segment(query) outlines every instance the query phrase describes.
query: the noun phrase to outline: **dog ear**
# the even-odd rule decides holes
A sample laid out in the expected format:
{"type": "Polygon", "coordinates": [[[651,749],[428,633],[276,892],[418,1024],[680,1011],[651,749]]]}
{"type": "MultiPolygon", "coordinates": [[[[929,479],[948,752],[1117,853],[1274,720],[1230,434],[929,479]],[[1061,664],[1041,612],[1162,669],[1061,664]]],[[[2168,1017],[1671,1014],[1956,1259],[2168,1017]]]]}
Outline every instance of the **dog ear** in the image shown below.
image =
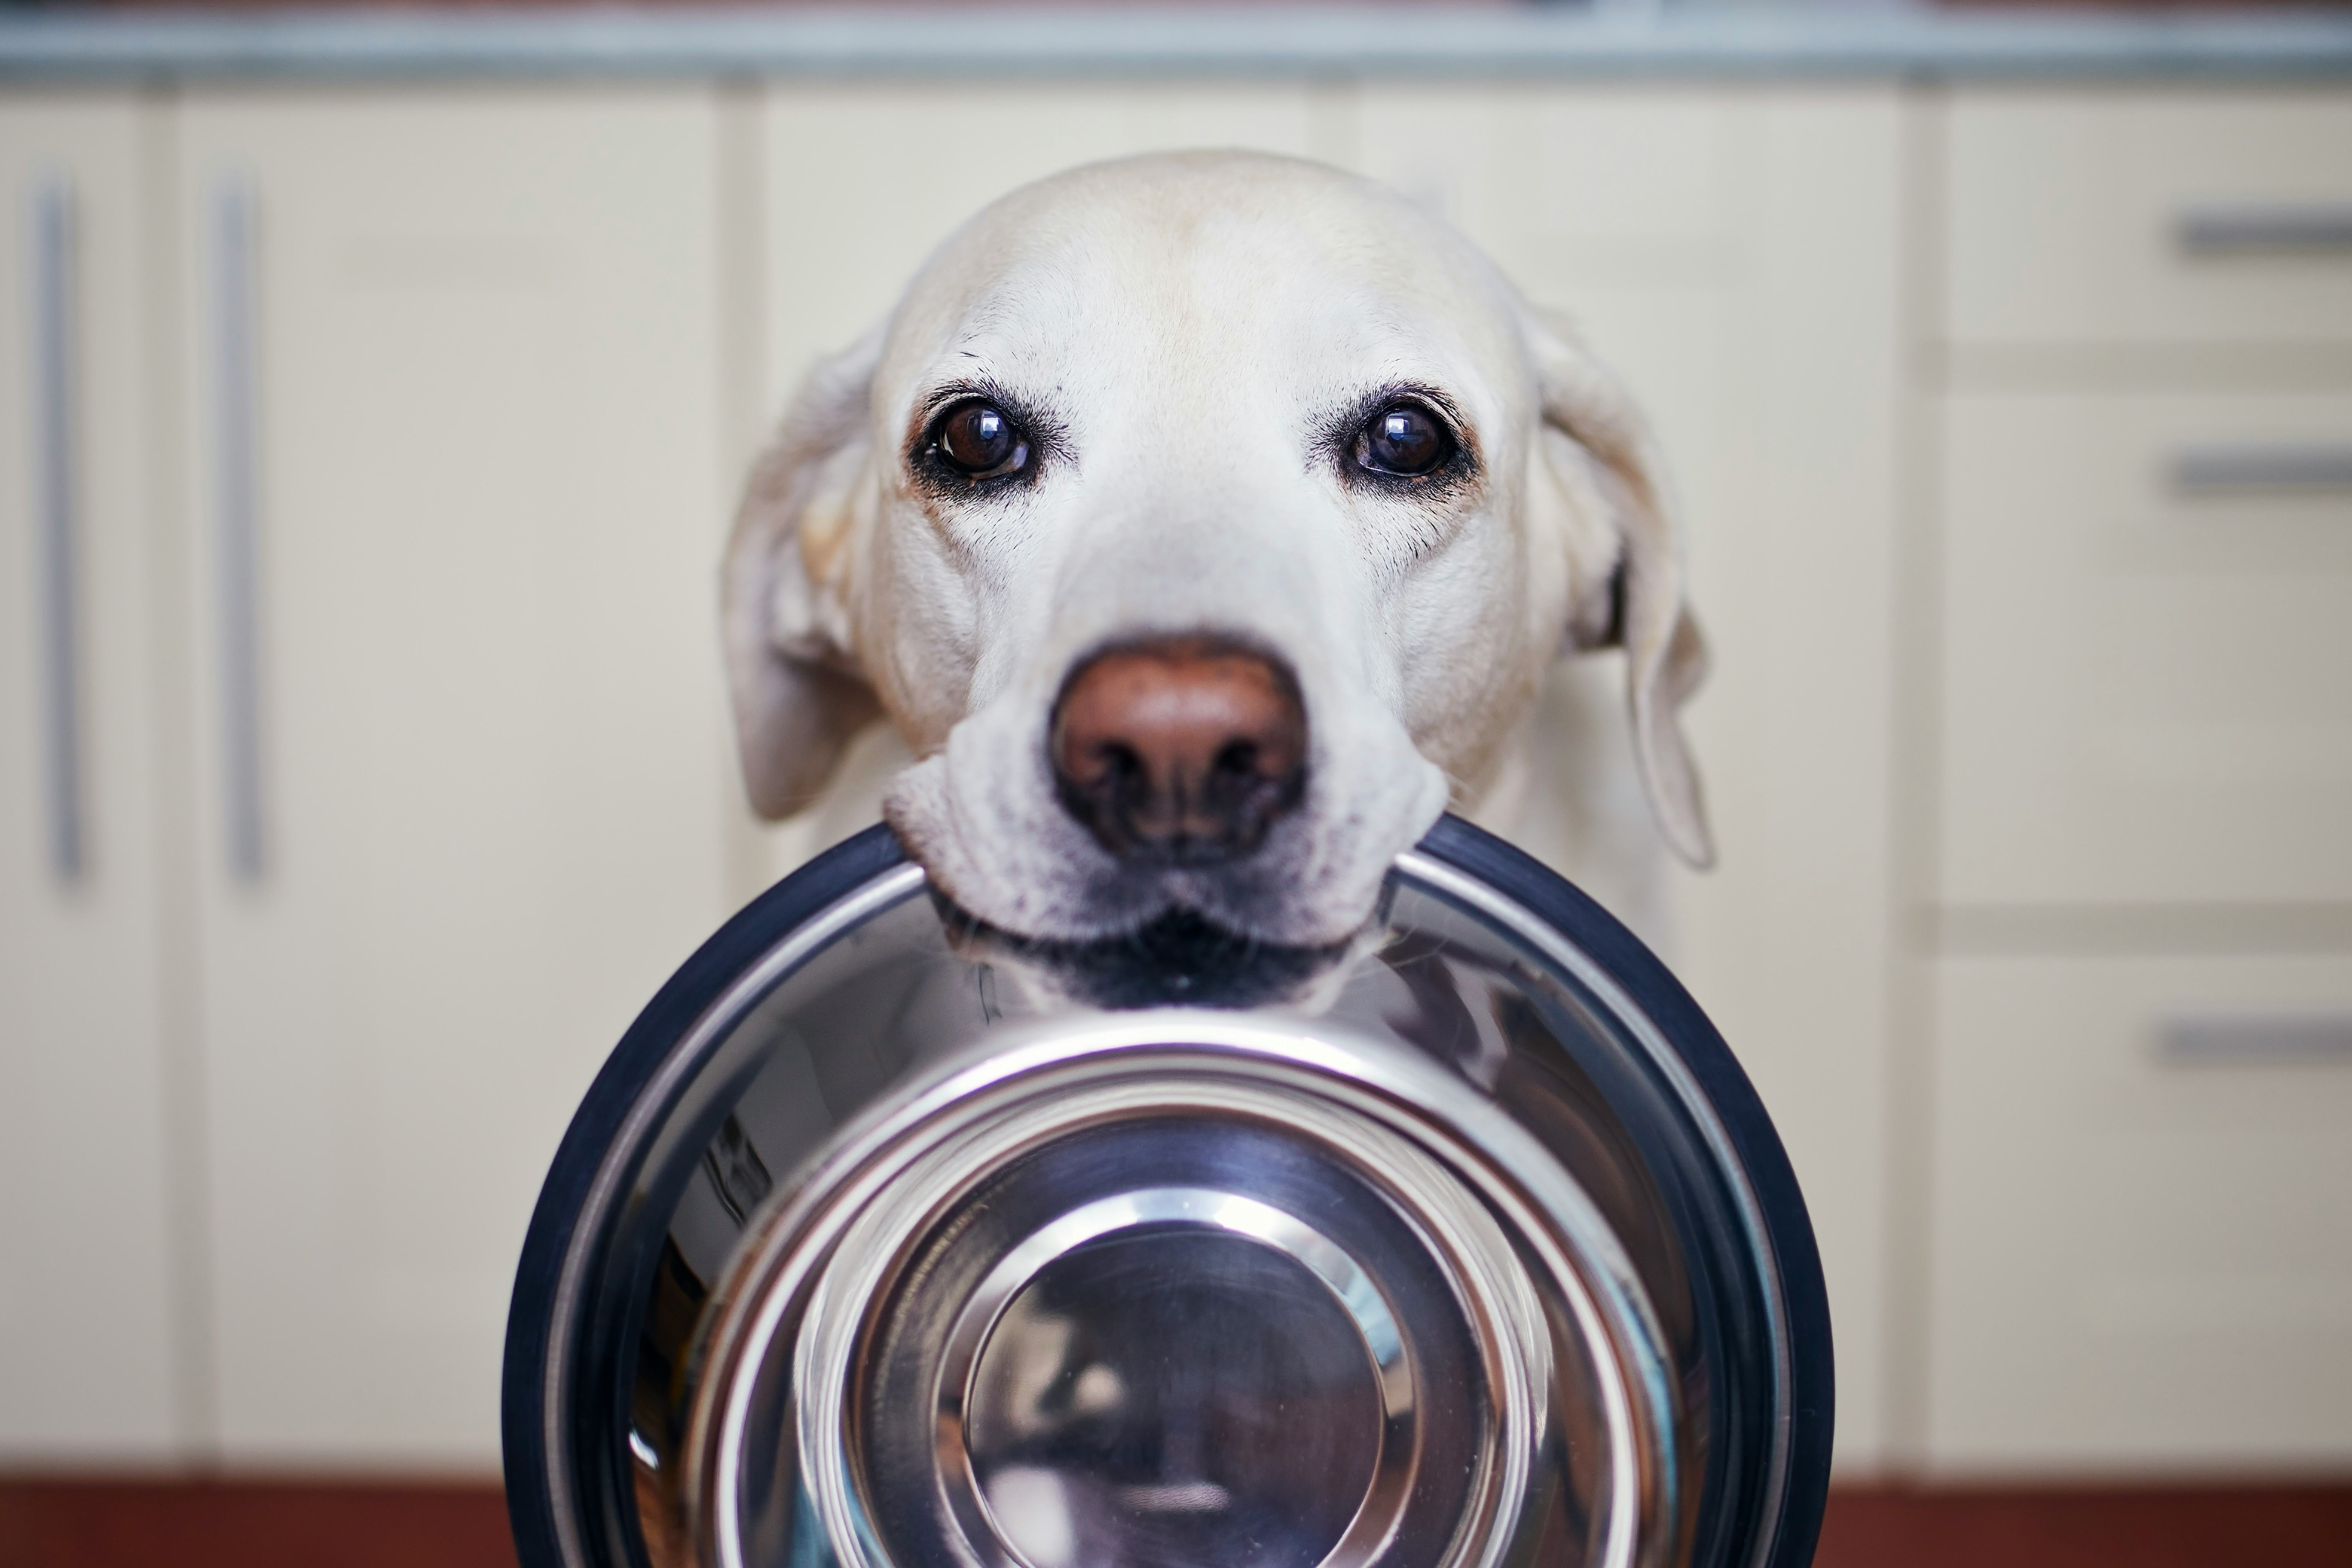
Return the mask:
{"type": "Polygon", "coordinates": [[[1663,835],[1678,855],[1696,868],[1713,864],[1714,849],[1696,770],[1679,726],[1678,710],[1705,678],[1706,644],[1685,601],[1680,544],[1655,445],[1645,421],[1617,378],[1585,351],[1563,321],[1530,309],[1528,333],[1541,399],[1544,458],[1567,489],[1585,491],[1610,526],[1611,539],[1591,542],[1593,560],[1614,560],[1607,570],[1583,573],[1570,613],[1567,644],[1579,651],[1618,645],[1624,650],[1634,754],[1647,797],[1663,835]]]}
{"type": "Polygon", "coordinates": [[[867,405],[883,335],[879,326],[854,346],[815,366],[803,383],[773,438],[752,468],[726,553],[722,586],[722,625],[740,760],[750,801],[759,816],[775,820],[810,805],[831,779],[849,742],[883,711],[852,650],[848,595],[856,488],[867,474],[871,448],[867,405]]]}

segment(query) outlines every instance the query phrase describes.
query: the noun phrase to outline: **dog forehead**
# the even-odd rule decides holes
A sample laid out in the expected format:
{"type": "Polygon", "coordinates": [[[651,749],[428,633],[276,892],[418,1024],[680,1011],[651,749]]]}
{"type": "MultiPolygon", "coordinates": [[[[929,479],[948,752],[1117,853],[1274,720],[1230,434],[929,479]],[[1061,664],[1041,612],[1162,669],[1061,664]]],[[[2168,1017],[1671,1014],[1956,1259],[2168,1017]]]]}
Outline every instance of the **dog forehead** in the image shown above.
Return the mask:
{"type": "Polygon", "coordinates": [[[1255,153],[1160,154],[1084,167],[1013,193],[976,216],[945,243],[918,276],[896,313],[880,369],[884,402],[919,395],[925,384],[968,376],[1076,391],[1142,376],[1158,383],[1319,383],[1328,378],[1476,380],[1507,395],[1522,356],[1508,288],[1468,242],[1381,186],[1321,165],[1255,153]]]}

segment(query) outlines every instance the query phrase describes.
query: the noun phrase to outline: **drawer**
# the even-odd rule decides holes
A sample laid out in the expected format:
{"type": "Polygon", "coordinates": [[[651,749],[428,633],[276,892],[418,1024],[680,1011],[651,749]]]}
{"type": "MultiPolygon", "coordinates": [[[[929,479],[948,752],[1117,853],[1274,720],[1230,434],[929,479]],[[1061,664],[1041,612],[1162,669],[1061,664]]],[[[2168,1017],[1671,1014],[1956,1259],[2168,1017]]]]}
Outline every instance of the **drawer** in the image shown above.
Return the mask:
{"type": "Polygon", "coordinates": [[[1948,124],[1947,334],[1961,343],[2352,342],[2352,91],[1968,92],[1954,98],[1948,124]]]}
{"type": "Polygon", "coordinates": [[[1954,394],[1943,399],[1942,714],[1939,898],[1958,903],[2295,902],[2352,899],[2352,395],[2062,395],[1954,394]]]}
{"type": "Polygon", "coordinates": [[[1928,1412],[1928,1458],[1944,1472],[2178,1468],[2186,1470],[2338,1466],[2352,1458],[2352,956],[1950,959],[1937,970],[1928,1412]]]}

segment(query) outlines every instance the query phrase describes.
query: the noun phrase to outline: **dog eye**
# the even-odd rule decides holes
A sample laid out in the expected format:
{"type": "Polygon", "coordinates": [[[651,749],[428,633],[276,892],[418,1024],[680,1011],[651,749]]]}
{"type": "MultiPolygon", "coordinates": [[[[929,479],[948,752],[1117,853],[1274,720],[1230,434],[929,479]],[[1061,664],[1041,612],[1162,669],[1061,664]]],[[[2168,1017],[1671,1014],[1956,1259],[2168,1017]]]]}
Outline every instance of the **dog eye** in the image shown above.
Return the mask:
{"type": "Polygon", "coordinates": [[[1445,425],[1429,409],[1416,403],[1398,402],[1382,408],[1358,433],[1354,458],[1359,466],[1373,473],[1401,477],[1425,475],[1443,465],[1454,453],[1454,440],[1445,425]]]}
{"type": "Polygon", "coordinates": [[[973,479],[991,479],[1019,472],[1027,467],[1031,453],[1028,436],[1002,409],[982,399],[970,399],[950,406],[934,424],[931,448],[949,466],[973,479]]]}

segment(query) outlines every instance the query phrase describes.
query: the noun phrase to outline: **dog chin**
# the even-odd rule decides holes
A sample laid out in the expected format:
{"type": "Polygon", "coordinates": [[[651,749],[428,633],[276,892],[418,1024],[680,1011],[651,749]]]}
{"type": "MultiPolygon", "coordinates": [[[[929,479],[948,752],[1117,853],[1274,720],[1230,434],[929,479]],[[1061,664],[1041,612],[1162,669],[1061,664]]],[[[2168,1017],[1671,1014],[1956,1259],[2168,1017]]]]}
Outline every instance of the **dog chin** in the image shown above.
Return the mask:
{"type": "Polygon", "coordinates": [[[1084,944],[1126,941],[1151,930],[1174,938],[1194,932],[1258,948],[1316,952],[1341,948],[1373,917],[1390,866],[1433,825],[1446,803],[1443,774],[1416,756],[1423,775],[1383,813],[1308,811],[1276,826],[1256,854],[1213,868],[1140,868],[1118,862],[1061,810],[1042,781],[1013,780],[976,766],[959,732],[942,751],[900,773],[883,799],[885,818],[937,890],[977,924],[1030,943],[1084,944]]]}

